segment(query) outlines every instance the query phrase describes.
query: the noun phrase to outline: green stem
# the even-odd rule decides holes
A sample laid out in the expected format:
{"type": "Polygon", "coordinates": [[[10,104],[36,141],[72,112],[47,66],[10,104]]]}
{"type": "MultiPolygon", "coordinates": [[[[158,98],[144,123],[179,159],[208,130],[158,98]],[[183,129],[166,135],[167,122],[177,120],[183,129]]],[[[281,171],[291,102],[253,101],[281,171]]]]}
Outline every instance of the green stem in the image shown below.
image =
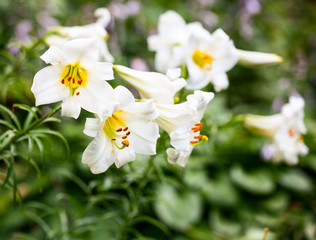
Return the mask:
{"type": "Polygon", "coordinates": [[[1,147],[0,148],[0,154],[8,147],[19,139],[20,137],[25,135],[30,131],[40,125],[48,118],[55,114],[55,113],[61,109],[61,103],[59,104],[53,108],[51,112],[44,116],[40,118],[34,122],[27,128],[21,131],[17,132],[17,134],[13,137],[12,137],[10,141],[9,141],[4,145],[1,147]]]}
{"type": "Polygon", "coordinates": [[[224,129],[231,126],[236,124],[241,123],[244,121],[245,115],[241,114],[242,115],[238,115],[230,120],[230,121],[222,125],[218,126],[218,129],[224,129]]]}

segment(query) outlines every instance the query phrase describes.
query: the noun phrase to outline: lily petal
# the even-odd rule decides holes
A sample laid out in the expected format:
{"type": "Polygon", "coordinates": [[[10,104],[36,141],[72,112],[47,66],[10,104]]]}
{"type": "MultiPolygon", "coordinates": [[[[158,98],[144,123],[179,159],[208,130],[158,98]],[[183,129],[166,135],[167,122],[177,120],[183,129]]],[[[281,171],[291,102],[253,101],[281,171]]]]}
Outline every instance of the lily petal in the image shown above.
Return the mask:
{"type": "Polygon", "coordinates": [[[74,98],[70,97],[69,97],[65,99],[62,104],[61,115],[63,116],[72,117],[76,119],[79,117],[81,109],[80,105],[78,104],[74,98]]]}

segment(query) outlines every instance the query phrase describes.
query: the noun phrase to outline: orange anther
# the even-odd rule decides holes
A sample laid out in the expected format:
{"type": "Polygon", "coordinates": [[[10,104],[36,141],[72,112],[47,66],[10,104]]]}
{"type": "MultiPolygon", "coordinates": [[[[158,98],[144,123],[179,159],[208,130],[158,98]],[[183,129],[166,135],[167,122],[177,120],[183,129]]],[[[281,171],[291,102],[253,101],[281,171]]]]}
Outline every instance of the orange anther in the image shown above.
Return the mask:
{"type": "Polygon", "coordinates": [[[127,127],[123,129],[123,131],[127,131],[128,129],[128,127],[127,127]]]}
{"type": "Polygon", "coordinates": [[[65,83],[65,79],[62,79],[61,82],[63,85],[65,83]]]}
{"type": "Polygon", "coordinates": [[[69,82],[72,78],[73,77],[68,77],[67,81],[68,80],[69,82]]]}
{"type": "Polygon", "coordinates": [[[82,84],[82,80],[78,80],[78,84],[81,85],[82,84]]]}
{"type": "Polygon", "coordinates": [[[121,132],[122,130],[122,128],[119,128],[115,131],[117,132],[121,132]]]}
{"type": "Polygon", "coordinates": [[[194,139],[198,139],[202,138],[202,135],[198,135],[194,137],[194,139]]]}
{"type": "Polygon", "coordinates": [[[292,137],[294,136],[294,132],[292,128],[289,128],[288,131],[289,136],[292,137]]]}
{"type": "Polygon", "coordinates": [[[196,123],[195,126],[203,126],[203,123],[196,123]]]}
{"type": "Polygon", "coordinates": [[[127,140],[123,140],[122,143],[124,145],[127,147],[129,146],[129,141],[127,140]]]}
{"type": "Polygon", "coordinates": [[[194,144],[198,143],[198,141],[190,141],[190,144],[194,144]]]}
{"type": "Polygon", "coordinates": [[[81,92],[76,92],[77,97],[80,93],[81,92]]]}
{"type": "Polygon", "coordinates": [[[127,131],[126,136],[130,135],[130,132],[128,132],[127,131]]]}
{"type": "Polygon", "coordinates": [[[126,135],[122,137],[122,139],[126,139],[128,137],[126,135]]]}
{"type": "Polygon", "coordinates": [[[114,141],[117,139],[113,138],[110,140],[114,141]]]}

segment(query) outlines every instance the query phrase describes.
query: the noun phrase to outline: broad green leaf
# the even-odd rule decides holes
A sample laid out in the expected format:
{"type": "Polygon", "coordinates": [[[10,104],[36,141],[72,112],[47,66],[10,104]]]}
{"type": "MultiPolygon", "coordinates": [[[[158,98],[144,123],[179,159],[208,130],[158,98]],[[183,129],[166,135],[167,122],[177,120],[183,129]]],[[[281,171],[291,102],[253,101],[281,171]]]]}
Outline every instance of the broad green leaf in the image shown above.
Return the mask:
{"type": "Polygon", "coordinates": [[[281,185],[287,188],[297,192],[304,193],[311,192],[313,188],[313,184],[312,181],[307,174],[305,174],[302,170],[293,168],[292,169],[288,169],[280,173],[279,182],[281,185]]]}
{"type": "Polygon", "coordinates": [[[197,193],[186,191],[181,192],[176,189],[171,185],[165,184],[161,184],[158,188],[156,192],[157,198],[154,204],[155,211],[159,218],[168,225],[168,226],[177,230],[183,231],[187,230],[195,223],[201,218],[202,205],[200,197],[197,193]]]}
{"type": "Polygon", "coordinates": [[[231,168],[230,172],[230,176],[233,182],[243,189],[252,193],[255,194],[265,195],[271,193],[275,188],[275,184],[272,178],[267,170],[261,169],[250,172],[245,172],[242,168],[238,166],[235,166],[231,168]]]}

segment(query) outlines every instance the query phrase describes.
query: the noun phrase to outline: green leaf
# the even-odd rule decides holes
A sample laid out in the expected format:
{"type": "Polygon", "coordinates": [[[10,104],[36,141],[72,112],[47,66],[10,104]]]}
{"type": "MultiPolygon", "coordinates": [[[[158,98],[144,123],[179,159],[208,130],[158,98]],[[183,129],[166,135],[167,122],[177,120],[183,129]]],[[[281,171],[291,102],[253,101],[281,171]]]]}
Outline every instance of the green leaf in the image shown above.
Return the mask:
{"type": "Polygon", "coordinates": [[[190,229],[191,225],[197,222],[201,217],[202,206],[201,205],[201,200],[198,194],[191,192],[186,191],[182,192],[177,191],[172,185],[163,184],[158,187],[156,192],[157,198],[154,207],[155,211],[159,218],[169,226],[177,230],[184,231],[190,229]]]}
{"type": "Polygon", "coordinates": [[[29,114],[30,112],[37,121],[38,118],[37,113],[35,113],[39,110],[37,108],[28,106],[29,105],[21,104],[13,104],[14,109],[16,107],[29,112],[29,114]]]}
{"type": "Polygon", "coordinates": [[[243,189],[252,193],[255,194],[265,195],[271,193],[275,188],[275,184],[272,178],[269,173],[266,170],[262,169],[256,170],[252,172],[248,172],[244,171],[241,167],[237,166],[235,166],[231,168],[230,172],[230,176],[233,182],[243,189]]]}
{"type": "Polygon", "coordinates": [[[9,128],[13,130],[17,129],[14,127],[15,126],[10,123],[4,120],[0,119],[0,124],[1,124],[8,127],[9,128]]]}
{"type": "Polygon", "coordinates": [[[21,125],[18,119],[14,113],[10,110],[4,106],[0,104],[0,110],[8,114],[14,122],[18,129],[19,130],[23,129],[21,127],[21,125]]]}
{"type": "Polygon", "coordinates": [[[304,172],[299,169],[298,169],[292,168],[294,169],[288,169],[284,171],[280,174],[279,181],[280,184],[285,187],[292,190],[297,192],[304,193],[311,192],[313,188],[312,180],[304,172]]]}

